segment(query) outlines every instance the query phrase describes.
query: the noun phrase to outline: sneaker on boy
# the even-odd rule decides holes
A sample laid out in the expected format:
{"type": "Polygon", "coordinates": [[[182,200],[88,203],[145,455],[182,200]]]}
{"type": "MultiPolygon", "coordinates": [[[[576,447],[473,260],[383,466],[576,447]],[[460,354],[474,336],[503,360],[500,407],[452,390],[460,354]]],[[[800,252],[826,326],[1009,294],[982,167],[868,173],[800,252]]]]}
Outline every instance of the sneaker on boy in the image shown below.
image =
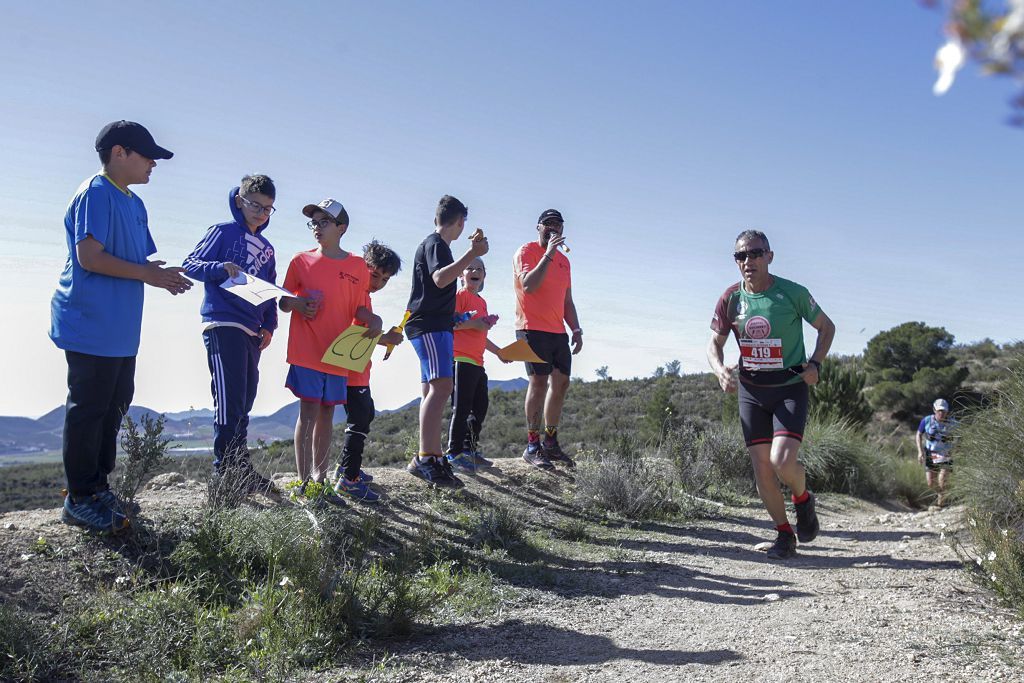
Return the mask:
{"type": "Polygon", "coordinates": [[[406,467],[407,471],[414,476],[422,479],[428,483],[438,486],[452,488],[460,488],[464,484],[451,472],[450,467],[446,467],[443,457],[415,456],[406,467]]]}
{"type": "Polygon", "coordinates": [[[336,490],[360,501],[370,503],[378,502],[380,496],[368,486],[367,482],[360,479],[356,481],[352,482],[346,479],[343,475],[336,483],[336,490]]]}
{"type": "Polygon", "coordinates": [[[471,455],[474,461],[478,468],[488,468],[493,467],[493,461],[486,458],[477,450],[471,451],[471,455]]]}
{"type": "Polygon", "coordinates": [[[103,168],[80,185],[65,212],[67,258],[51,301],[50,339],[66,354],[68,391],[63,433],[63,462],[69,494],[63,516],[70,523],[119,530],[125,518],[93,498],[108,489],[108,477],[114,468],[121,422],[133,399],[136,361],[140,341],[145,283],[177,295],[193,286],[178,268],[163,268],[163,261],[148,261],[157,250],[148,226],[148,214],[141,198],[129,189],[130,185],[147,184],[158,159],[170,159],[174,154],[156,144],[148,130],[140,124],[121,120],[103,127],[94,143],[103,168]]]}
{"type": "Polygon", "coordinates": [[[125,531],[131,526],[128,518],[106,505],[98,495],[93,495],[75,500],[69,493],[65,498],[61,517],[61,521],[66,524],[83,527],[96,533],[115,534],[125,531]]]}
{"type": "MultiPolygon", "coordinates": [[[[264,235],[274,209],[276,189],[272,180],[266,175],[247,175],[229,192],[228,203],[233,220],[212,226],[183,263],[188,276],[204,283],[204,298],[200,309],[214,404],[214,471],[236,466],[252,470],[248,460],[247,433],[250,412],[256,396],[259,377],[258,365],[262,351],[270,344],[278,322],[276,302],[271,300],[257,306],[221,287],[226,280],[249,275],[276,284],[275,250],[264,235]]],[[[262,478],[254,472],[252,490],[266,489],[262,478]]]]}
{"type": "Polygon", "coordinates": [[[450,454],[445,457],[452,468],[456,469],[461,472],[472,474],[477,471],[477,464],[471,452],[463,452],[455,455],[450,454]]]}

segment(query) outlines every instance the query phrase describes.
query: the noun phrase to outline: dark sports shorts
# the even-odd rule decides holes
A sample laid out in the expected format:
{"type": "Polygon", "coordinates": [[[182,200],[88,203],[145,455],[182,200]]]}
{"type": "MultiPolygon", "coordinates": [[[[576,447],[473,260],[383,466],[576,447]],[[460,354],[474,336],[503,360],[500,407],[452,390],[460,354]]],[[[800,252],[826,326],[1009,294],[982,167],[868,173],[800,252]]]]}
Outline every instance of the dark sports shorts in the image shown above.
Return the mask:
{"type": "Polygon", "coordinates": [[[808,410],[808,385],[802,381],[791,385],[764,387],[739,382],[738,395],[739,412],[744,439],[747,446],[769,443],[776,437],[788,437],[802,441],[808,410]]]}
{"type": "Polygon", "coordinates": [[[516,330],[516,340],[525,339],[534,352],[547,362],[541,363],[526,363],[526,370],[528,375],[551,375],[552,368],[556,368],[567,377],[571,374],[571,354],[568,335],[564,333],[555,333],[531,330],[516,330]]]}
{"type": "Polygon", "coordinates": [[[945,469],[950,471],[952,468],[952,460],[948,459],[943,462],[934,462],[933,457],[935,452],[926,450],[925,455],[925,466],[926,470],[936,471],[945,469]]]}

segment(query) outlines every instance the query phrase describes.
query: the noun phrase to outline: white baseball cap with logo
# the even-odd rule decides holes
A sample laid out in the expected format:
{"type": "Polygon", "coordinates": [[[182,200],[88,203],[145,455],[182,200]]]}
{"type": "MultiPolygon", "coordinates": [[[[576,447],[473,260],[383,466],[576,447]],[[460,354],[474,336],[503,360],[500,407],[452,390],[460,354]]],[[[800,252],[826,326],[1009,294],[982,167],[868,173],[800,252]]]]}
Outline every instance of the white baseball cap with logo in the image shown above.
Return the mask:
{"type": "Polygon", "coordinates": [[[939,398],[934,401],[933,406],[934,411],[949,411],[949,404],[945,399],[939,398]]]}
{"type": "Polygon", "coordinates": [[[333,198],[329,198],[322,201],[318,204],[308,204],[302,209],[302,213],[308,218],[312,218],[315,211],[320,210],[326,213],[337,222],[340,216],[348,214],[343,205],[333,198]]]}

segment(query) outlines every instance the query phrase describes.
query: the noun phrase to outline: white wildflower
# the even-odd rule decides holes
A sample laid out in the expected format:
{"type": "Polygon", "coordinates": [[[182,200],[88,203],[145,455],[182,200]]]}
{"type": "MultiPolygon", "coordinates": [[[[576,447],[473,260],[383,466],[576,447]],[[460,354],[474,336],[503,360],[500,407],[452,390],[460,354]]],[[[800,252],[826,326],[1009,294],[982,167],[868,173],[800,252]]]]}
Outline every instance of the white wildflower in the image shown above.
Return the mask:
{"type": "Polygon", "coordinates": [[[982,559],[980,556],[975,558],[975,561],[978,566],[981,566],[982,564],[982,559]]]}
{"type": "Polygon", "coordinates": [[[994,551],[990,551],[987,555],[987,559],[990,563],[991,562],[995,560],[997,556],[995,552],[994,551]]]}
{"type": "Polygon", "coordinates": [[[969,518],[969,523],[972,527],[976,527],[977,525],[976,521],[972,518],[970,520],[969,518]]]}
{"type": "Polygon", "coordinates": [[[1008,535],[1008,531],[1007,529],[1003,529],[1001,530],[1001,534],[1003,537],[1007,537],[1008,535]]]}
{"type": "Polygon", "coordinates": [[[957,39],[952,37],[936,52],[935,61],[935,66],[939,74],[938,78],[933,87],[933,93],[938,96],[945,94],[952,86],[956,73],[963,65],[965,58],[964,49],[957,39]]]}
{"type": "Polygon", "coordinates": [[[993,583],[997,582],[997,578],[996,574],[992,573],[990,578],[993,583]]]}
{"type": "Polygon", "coordinates": [[[117,577],[114,581],[114,585],[121,586],[127,584],[130,580],[130,576],[123,575],[117,577]]]}
{"type": "Polygon", "coordinates": [[[279,586],[283,588],[287,588],[288,586],[292,584],[292,582],[289,577],[285,576],[284,576],[279,583],[279,586]]]}

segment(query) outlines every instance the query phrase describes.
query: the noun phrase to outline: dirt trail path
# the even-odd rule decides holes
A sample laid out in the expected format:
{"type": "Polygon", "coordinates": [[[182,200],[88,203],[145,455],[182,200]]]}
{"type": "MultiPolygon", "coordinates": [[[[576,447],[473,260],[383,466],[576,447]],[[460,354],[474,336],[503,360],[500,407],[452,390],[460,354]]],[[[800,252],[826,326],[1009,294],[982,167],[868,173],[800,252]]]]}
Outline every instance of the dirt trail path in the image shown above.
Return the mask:
{"type": "MultiPolygon", "coordinates": [[[[359,648],[351,667],[312,674],[302,680],[563,682],[594,681],[978,681],[1024,679],[1022,624],[971,582],[948,543],[940,538],[962,524],[960,509],[899,513],[847,497],[820,495],[823,534],[788,562],[770,562],[754,546],[770,537],[761,509],[724,507],[721,518],[684,524],[654,523],[638,528],[590,525],[586,541],[549,540],[539,560],[501,576],[516,589],[499,613],[486,620],[420,631],[407,639],[359,648]]],[[[79,533],[56,522],[56,510],[0,514],[0,600],[44,598],[46,575],[66,571],[66,562],[85,542],[79,533]],[[43,558],[31,548],[40,535],[57,554],[43,558]]],[[[519,461],[499,460],[499,471],[469,479],[468,495],[492,501],[501,498],[553,529],[575,515],[559,497],[529,484],[540,478],[519,461]]],[[[372,469],[391,501],[382,505],[384,515],[409,521],[438,501],[417,481],[400,470],[372,469]]],[[[142,503],[155,517],[202,501],[204,486],[192,483],[143,494],[142,503]]]]}
{"type": "Polygon", "coordinates": [[[823,534],[788,563],[771,562],[753,547],[771,535],[760,508],[726,508],[721,519],[685,525],[656,524],[596,539],[608,552],[594,554],[592,545],[578,544],[578,559],[542,572],[526,594],[496,618],[414,638],[388,648],[394,656],[370,680],[548,682],[591,681],[975,681],[1024,679],[1022,624],[972,583],[952,549],[941,537],[962,524],[962,511],[896,512],[848,497],[819,495],[823,534]]]}

